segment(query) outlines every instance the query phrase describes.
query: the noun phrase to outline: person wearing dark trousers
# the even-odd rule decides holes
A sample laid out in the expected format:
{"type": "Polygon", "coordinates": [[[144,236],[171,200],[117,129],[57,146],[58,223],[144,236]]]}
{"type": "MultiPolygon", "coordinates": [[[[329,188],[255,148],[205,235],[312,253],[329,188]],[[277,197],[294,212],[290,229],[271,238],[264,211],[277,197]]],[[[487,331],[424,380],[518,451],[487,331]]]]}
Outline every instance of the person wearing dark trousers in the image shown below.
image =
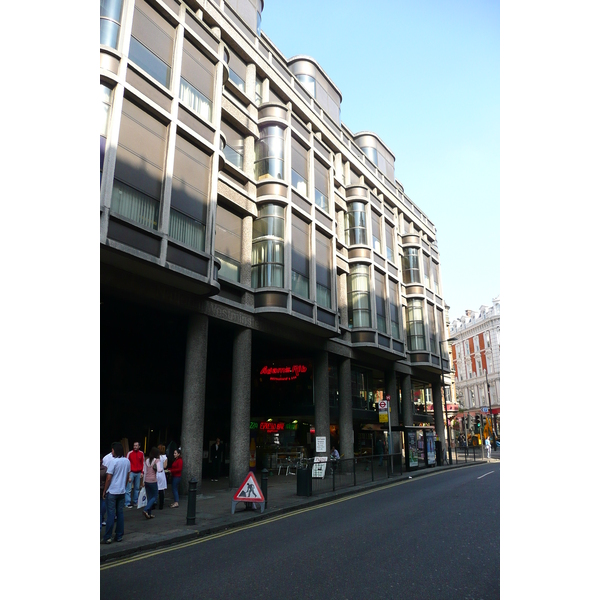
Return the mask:
{"type": "Polygon", "coordinates": [[[223,447],[221,443],[220,438],[217,437],[215,443],[211,446],[210,453],[210,457],[212,465],[211,481],[218,481],[218,479],[220,472],[221,461],[223,456],[223,447]]]}

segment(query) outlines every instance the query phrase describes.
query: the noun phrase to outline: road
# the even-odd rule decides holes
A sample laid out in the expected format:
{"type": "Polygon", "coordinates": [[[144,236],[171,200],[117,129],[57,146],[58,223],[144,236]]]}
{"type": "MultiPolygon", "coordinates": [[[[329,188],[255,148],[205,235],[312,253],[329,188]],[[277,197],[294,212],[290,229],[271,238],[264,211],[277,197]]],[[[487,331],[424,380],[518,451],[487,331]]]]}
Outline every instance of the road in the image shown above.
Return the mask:
{"type": "Polygon", "coordinates": [[[454,470],[437,472],[281,516],[191,542],[175,548],[163,549],[101,567],[101,598],[151,599],[155,598],[254,599],[310,598],[319,600],[395,598],[405,600],[483,599],[492,600],[500,598],[500,463],[487,463],[454,470]]]}

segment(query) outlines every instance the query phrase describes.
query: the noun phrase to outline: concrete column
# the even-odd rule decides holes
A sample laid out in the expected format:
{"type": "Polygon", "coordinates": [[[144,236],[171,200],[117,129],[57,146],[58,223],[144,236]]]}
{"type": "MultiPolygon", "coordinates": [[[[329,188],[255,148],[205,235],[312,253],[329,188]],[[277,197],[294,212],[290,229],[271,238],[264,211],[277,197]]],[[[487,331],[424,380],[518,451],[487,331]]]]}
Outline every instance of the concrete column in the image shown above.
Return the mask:
{"type": "Polygon", "coordinates": [[[202,463],[205,405],[207,348],[208,334],[208,316],[194,313],[189,319],[188,326],[185,364],[181,443],[183,463],[183,471],[180,486],[182,493],[187,493],[189,480],[193,477],[198,480],[198,490],[201,486],[202,476],[202,463]]]}
{"type": "MultiPolygon", "coordinates": [[[[240,283],[249,288],[251,287],[251,272],[252,250],[253,224],[253,218],[250,214],[243,218],[242,225],[242,257],[240,275],[240,283]]],[[[242,301],[245,305],[253,307],[254,305],[254,295],[250,292],[245,292],[242,297],[242,301]]]]}
{"type": "Polygon", "coordinates": [[[411,375],[404,375],[401,379],[402,410],[402,418],[404,426],[413,426],[412,390],[411,375]]]}
{"type": "MultiPolygon", "coordinates": [[[[390,422],[392,426],[399,426],[399,410],[400,410],[396,377],[396,371],[392,368],[390,368],[385,371],[385,385],[386,395],[390,395],[390,422]]],[[[400,437],[399,432],[393,432],[391,445],[389,451],[391,453],[396,454],[400,452],[400,437]]]]}
{"type": "Polygon", "coordinates": [[[444,454],[446,451],[446,443],[444,419],[442,399],[441,382],[432,383],[432,390],[435,426],[435,431],[442,443],[442,447],[444,454]]]}
{"type": "Polygon", "coordinates": [[[229,469],[229,486],[233,488],[239,488],[249,471],[250,451],[251,384],[251,351],[252,333],[251,329],[244,328],[237,331],[234,337],[233,346],[231,418],[230,462],[229,469]]]}
{"type": "Polygon", "coordinates": [[[319,456],[329,456],[330,452],[330,424],[329,401],[328,368],[328,353],[325,351],[320,351],[316,353],[314,363],[314,386],[315,408],[315,435],[318,437],[323,435],[326,439],[326,453],[321,452],[315,454],[319,456]]]}
{"type": "Polygon", "coordinates": [[[341,358],[338,363],[338,388],[339,392],[340,430],[340,444],[339,453],[344,455],[344,459],[352,458],[354,455],[354,438],[352,408],[351,385],[351,359],[347,358],[341,358]]]}

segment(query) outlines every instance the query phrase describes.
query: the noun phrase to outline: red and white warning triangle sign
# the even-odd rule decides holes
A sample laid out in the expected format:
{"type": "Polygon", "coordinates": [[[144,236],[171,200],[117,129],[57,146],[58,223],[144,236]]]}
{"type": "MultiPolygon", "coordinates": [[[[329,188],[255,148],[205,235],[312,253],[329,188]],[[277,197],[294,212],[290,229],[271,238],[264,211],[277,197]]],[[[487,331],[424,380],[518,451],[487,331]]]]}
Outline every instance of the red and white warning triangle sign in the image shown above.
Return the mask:
{"type": "Polygon", "coordinates": [[[233,497],[233,502],[254,502],[258,503],[265,502],[264,497],[255,476],[252,472],[249,472],[243,483],[233,497]]]}

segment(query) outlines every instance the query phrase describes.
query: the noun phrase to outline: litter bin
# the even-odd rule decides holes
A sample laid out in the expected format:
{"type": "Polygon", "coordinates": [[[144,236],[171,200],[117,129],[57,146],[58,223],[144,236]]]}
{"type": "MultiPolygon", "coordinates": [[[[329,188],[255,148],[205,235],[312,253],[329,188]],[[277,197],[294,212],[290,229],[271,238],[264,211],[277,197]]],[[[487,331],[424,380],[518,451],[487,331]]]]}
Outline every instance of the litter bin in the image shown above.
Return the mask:
{"type": "Polygon", "coordinates": [[[309,468],[298,468],[296,473],[297,481],[297,496],[312,496],[312,470],[309,468]]]}
{"type": "Polygon", "coordinates": [[[438,466],[442,466],[443,464],[442,444],[440,440],[436,440],[435,443],[436,457],[436,461],[438,466]]]}

